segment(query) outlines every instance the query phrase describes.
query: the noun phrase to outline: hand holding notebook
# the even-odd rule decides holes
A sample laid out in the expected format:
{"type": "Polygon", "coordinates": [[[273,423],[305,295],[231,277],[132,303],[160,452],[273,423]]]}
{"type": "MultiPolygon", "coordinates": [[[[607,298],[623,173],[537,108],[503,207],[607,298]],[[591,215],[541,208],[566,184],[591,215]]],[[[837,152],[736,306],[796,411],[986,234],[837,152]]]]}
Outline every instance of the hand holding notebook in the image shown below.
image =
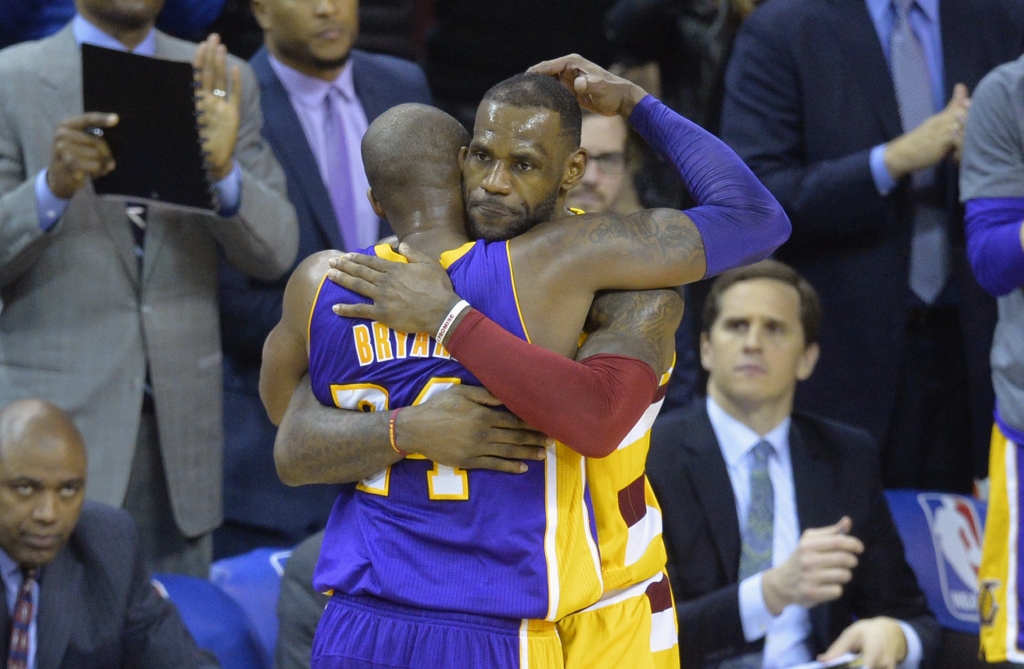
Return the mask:
{"type": "Polygon", "coordinates": [[[117,116],[116,124],[87,123],[79,130],[85,135],[90,135],[104,168],[86,171],[81,177],[92,176],[96,193],[127,200],[168,204],[208,211],[218,208],[210,185],[230,174],[232,161],[240,120],[241,76],[238,67],[232,68],[229,81],[225,51],[215,34],[200,46],[193,63],[169,61],[83,44],[82,48],[83,104],[86,114],[100,112],[96,119],[111,113],[117,116]]]}

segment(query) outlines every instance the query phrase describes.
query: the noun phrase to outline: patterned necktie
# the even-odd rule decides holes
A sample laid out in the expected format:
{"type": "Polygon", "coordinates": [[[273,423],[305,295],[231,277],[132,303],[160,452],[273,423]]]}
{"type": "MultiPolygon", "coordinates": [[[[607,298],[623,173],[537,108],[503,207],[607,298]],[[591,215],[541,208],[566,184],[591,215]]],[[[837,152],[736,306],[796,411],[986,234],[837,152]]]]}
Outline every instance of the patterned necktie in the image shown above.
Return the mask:
{"type": "Polygon", "coordinates": [[[11,628],[7,669],[27,669],[29,656],[29,636],[34,607],[33,598],[33,587],[36,577],[36,572],[33,568],[23,572],[23,581],[16,600],[11,628]]]}
{"type": "Polygon", "coordinates": [[[130,202],[126,204],[126,215],[128,219],[135,243],[134,250],[137,260],[139,272],[139,281],[141,285],[145,243],[146,220],[148,208],[143,204],[130,202]]]}
{"type": "Polygon", "coordinates": [[[340,105],[332,98],[339,94],[332,87],[325,97],[325,121],[324,130],[327,158],[327,177],[329,194],[346,250],[352,251],[360,248],[359,239],[348,159],[349,155],[345,136],[338,113],[340,105]]]}
{"type": "MultiPolygon", "coordinates": [[[[934,167],[915,172],[912,176],[912,195],[914,202],[913,228],[909,281],[912,291],[927,304],[933,303],[945,285],[949,276],[948,242],[945,228],[948,215],[934,193],[937,172],[934,167]]],[[[893,0],[896,16],[890,36],[890,64],[892,77],[904,133],[915,129],[934,113],[934,99],[927,59],[922,43],[910,24],[909,16],[915,0],[893,0]]]]}
{"type": "MultiPolygon", "coordinates": [[[[773,450],[770,443],[762,440],[754,446],[750,453],[751,466],[749,475],[750,487],[750,497],[746,527],[743,533],[739,569],[739,577],[740,581],[772,567],[774,515],[774,491],[768,470],[768,459],[773,450]]],[[[763,662],[763,651],[757,651],[739,657],[724,661],[718,665],[720,669],[760,669],[763,662]]]]}

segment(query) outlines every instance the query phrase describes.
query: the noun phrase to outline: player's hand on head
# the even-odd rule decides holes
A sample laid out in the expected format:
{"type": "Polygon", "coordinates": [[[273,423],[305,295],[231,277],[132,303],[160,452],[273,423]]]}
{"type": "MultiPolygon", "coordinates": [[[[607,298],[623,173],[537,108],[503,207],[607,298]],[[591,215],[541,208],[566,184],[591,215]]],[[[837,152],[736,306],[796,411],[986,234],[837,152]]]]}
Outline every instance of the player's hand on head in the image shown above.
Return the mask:
{"type": "Polygon", "coordinates": [[[406,408],[399,414],[396,429],[404,451],[418,453],[433,461],[444,465],[466,469],[487,469],[511,473],[522,473],[528,469],[527,461],[544,459],[546,446],[550,443],[548,437],[534,430],[515,415],[497,408],[501,403],[484,388],[462,385],[458,385],[433,396],[422,404],[406,408]]]}
{"type": "Polygon", "coordinates": [[[407,244],[401,244],[399,250],[410,261],[406,263],[395,262],[374,256],[350,253],[331,259],[328,277],[334,283],[373,300],[373,304],[339,304],[334,306],[334,312],[342,317],[365,318],[380,322],[397,331],[436,333],[449,312],[460,299],[454,291],[449,277],[438,261],[414,249],[407,244]]]}
{"type": "Polygon", "coordinates": [[[54,195],[62,199],[69,199],[85,185],[86,179],[104,176],[115,168],[115,162],[104,136],[104,131],[117,125],[119,119],[116,114],[92,112],[62,120],[56,127],[51,157],[46,176],[47,184],[54,195]]]}
{"type": "Polygon", "coordinates": [[[559,58],[542,62],[530,68],[527,72],[555,76],[571,92],[575,95],[581,107],[599,114],[610,116],[619,115],[628,118],[633,109],[647,94],[641,87],[623,78],[612,74],[599,66],[576,54],[572,54],[559,58]]]}
{"type": "Polygon", "coordinates": [[[196,110],[203,128],[201,136],[212,176],[217,180],[227,177],[233,168],[232,158],[240,125],[242,86],[241,71],[238,66],[232,67],[229,72],[227,66],[227,51],[217,34],[211,34],[197,49],[193,62],[196,86],[196,110]]]}
{"type": "Polygon", "coordinates": [[[906,638],[900,625],[895,619],[887,617],[876,617],[857,621],[846,629],[826,651],[818,657],[819,661],[829,661],[848,653],[861,654],[864,669],[893,669],[906,658],[908,650],[906,638]]]}

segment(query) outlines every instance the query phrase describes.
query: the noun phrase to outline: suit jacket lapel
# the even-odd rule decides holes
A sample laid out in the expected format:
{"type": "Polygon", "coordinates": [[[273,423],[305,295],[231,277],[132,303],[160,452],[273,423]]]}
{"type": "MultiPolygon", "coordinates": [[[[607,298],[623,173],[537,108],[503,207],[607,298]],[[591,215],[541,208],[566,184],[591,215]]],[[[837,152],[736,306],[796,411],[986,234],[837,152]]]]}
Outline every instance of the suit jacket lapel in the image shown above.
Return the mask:
{"type": "Polygon", "coordinates": [[[77,600],[76,594],[79,590],[82,576],[82,565],[74,558],[70,547],[65,547],[51,563],[43,567],[41,572],[39,606],[37,623],[40,639],[44,639],[46,643],[38,643],[36,662],[37,667],[58,667],[67,647],[74,615],[81,615],[81,611],[77,609],[82,603],[77,600]]]}
{"type": "Polygon", "coordinates": [[[366,115],[368,123],[372,124],[374,120],[390,107],[387,86],[388,82],[375,75],[371,72],[364,54],[354,50],[351,54],[353,66],[353,79],[355,90],[366,115]]]}
{"type": "Polygon", "coordinates": [[[983,34],[981,27],[977,25],[977,10],[971,7],[969,3],[953,0],[939,0],[939,15],[944,67],[944,100],[950,100],[953,88],[958,83],[968,84],[977,79],[978,73],[986,72],[990,69],[984,58],[984,49],[977,48],[976,41],[966,36],[983,34]]]}
{"type": "Polygon", "coordinates": [[[275,147],[277,156],[290,168],[285,170],[289,180],[294,181],[303,192],[310,207],[317,225],[335,249],[345,250],[339,226],[327,191],[304,132],[286,91],[271,66],[265,49],[261,49],[250,62],[261,85],[261,96],[264,119],[263,135],[275,147]]]}
{"type": "Polygon", "coordinates": [[[849,70],[853,73],[887,137],[894,138],[902,134],[902,126],[890,72],[876,30],[863,0],[832,0],[836,13],[835,34],[845,53],[849,70]]]}
{"type": "Polygon", "coordinates": [[[705,408],[701,408],[684,443],[695,454],[690,463],[692,482],[709,523],[711,533],[724,572],[729,579],[734,579],[739,572],[740,536],[735,499],[725,462],[705,408]]]}
{"type": "Polygon", "coordinates": [[[5,597],[0,604],[0,658],[7,658],[9,654],[9,647],[11,623],[10,615],[7,607],[6,590],[6,583],[4,579],[0,578],[0,585],[4,586],[0,593],[5,597]]]}
{"type": "MultiPolygon", "coordinates": [[[[837,522],[841,516],[835,505],[835,499],[831,492],[831,482],[834,476],[833,467],[822,451],[822,445],[812,442],[805,437],[795,421],[791,424],[789,437],[790,455],[800,532],[810,528],[820,528],[837,522]]],[[[813,631],[819,647],[822,651],[828,646],[828,604],[813,607],[809,612],[813,631]]]]}

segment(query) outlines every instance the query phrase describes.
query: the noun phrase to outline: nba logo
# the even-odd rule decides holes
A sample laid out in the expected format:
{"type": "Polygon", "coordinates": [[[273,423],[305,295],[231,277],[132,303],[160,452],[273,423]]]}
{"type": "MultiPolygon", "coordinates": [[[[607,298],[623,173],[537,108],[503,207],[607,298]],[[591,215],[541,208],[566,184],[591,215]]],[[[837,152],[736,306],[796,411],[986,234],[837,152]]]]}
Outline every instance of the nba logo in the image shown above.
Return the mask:
{"type": "Polygon", "coordinates": [[[966,498],[953,494],[923,493],[918,495],[918,500],[927,518],[936,558],[943,599],[950,614],[955,618],[965,622],[978,624],[978,574],[981,560],[982,538],[982,526],[973,504],[966,498]]]}

